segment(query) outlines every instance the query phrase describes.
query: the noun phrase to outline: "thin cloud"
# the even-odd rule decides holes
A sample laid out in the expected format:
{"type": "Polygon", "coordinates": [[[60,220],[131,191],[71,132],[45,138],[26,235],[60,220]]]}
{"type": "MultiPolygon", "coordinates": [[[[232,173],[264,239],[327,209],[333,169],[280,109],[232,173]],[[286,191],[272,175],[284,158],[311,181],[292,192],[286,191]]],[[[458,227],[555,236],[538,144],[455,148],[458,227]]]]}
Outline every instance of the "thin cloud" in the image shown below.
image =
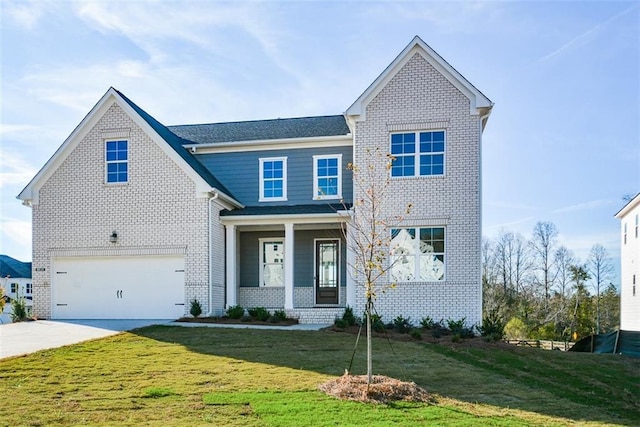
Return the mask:
{"type": "Polygon", "coordinates": [[[620,17],[630,12],[639,6],[635,3],[634,5],[621,12],[594,26],[585,32],[573,38],[552,52],[542,57],[535,62],[541,63],[560,55],[576,46],[583,45],[589,43],[598,32],[620,17]]]}
{"type": "Polygon", "coordinates": [[[535,220],[535,216],[529,216],[527,217],[508,222],[497,224],[492,225],[484,227],[484,231],[494,231],[502,229],[508,229],[515,226],[519,225],[535,220]]]}
{"type": "Polygon", "coordinates": [[[607,199],[599,199],[590,201],[558,208],[552,211],[552,213],[562,213],[573,212],[577,211],[590,210],[606,206],[613,205],[614,201],[607,199]]]}
{"type": "Polygon", "coordinates": [[[32,233],[31,222],[10,218],[2,218],[1,223],[1,246],[0,251],[6,253],[4,248],[7,246],[11,246],[11,252],[9,255],[15,258],[23,260],[31,260],[31,247],[32,233]],[[6,240],[12,241],[12,245],[5,245],[6,240]]]}
{"type": "Polygon", "coordinates": [[[8,185],[26,185],[35,174],[37,170],[34,166],[28,163],[22,156],[13,154],[9,152],[3,151],[0,157],[0,188],[6,187],[8,185]]]}
{"type": "Polygon", "coordinates": [[[3,2],[4,12],[8,18],[8,20],[27,30],[33,30],[37,25],[40,20],[45,13],[46,9],[49,5],[49,2],[37,0],[38,1],[7,1],[3,2]]]}

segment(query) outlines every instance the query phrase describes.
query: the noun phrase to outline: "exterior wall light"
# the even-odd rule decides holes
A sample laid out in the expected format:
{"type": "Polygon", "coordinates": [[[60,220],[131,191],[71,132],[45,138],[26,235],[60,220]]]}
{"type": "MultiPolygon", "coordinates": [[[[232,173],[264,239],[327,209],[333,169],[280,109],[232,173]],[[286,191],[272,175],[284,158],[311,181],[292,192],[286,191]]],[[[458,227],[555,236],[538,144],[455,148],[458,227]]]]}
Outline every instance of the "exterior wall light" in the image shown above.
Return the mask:
{"type": "Polygon", "coordinates": [[[113,231],[109,238],[110,242],[115,244],[116,243],[118,239],[118,235],[116,231],[113,231]]]}

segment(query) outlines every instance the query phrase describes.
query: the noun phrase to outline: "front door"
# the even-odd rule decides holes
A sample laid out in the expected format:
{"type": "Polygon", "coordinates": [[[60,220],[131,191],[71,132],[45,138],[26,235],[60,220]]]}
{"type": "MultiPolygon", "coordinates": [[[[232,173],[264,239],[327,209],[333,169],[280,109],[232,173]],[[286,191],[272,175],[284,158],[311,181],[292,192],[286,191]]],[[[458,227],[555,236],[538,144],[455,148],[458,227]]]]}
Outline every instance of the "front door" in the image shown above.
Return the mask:
{"type": "Polygon", "coordinates": [[[336,239],[334,240],[316,240],[315,245],[315,284],[316,304],[338,304],[339,297],[338,293],[339,285],[339,245],[340,241],[336,239]]]}

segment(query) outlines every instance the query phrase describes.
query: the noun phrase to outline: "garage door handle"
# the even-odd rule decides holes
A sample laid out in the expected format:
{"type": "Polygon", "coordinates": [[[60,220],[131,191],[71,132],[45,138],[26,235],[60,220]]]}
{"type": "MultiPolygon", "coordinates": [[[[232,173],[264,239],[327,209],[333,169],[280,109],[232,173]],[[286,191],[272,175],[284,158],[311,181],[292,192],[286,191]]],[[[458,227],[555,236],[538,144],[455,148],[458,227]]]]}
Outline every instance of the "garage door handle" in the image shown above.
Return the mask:
{"type": "Polygon", "coordinates": [[[176,306],[183,306],[186,304],[182,303],[175,303],[176,306]]]}
{"type": "Polygon", "coordinates": [[[69,304],[63,304],[60,303],[56,304],[56,306],[66,306],[69,304]]]}

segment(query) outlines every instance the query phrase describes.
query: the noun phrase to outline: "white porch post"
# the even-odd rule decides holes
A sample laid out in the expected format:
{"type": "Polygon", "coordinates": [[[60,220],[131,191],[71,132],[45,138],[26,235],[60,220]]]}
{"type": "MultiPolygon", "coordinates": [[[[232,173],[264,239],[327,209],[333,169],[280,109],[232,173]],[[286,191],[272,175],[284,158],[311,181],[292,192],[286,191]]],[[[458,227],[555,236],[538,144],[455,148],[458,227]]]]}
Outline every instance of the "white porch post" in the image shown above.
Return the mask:
{"type": "Polygon", "coordinates": [[[236,274],[237,270],[236,265],[236,256],[237,252],[236,247],[237,244],[236,225],[226,225],[226,302],[226,308],[237,305],[237,281],[236,274]]]}
{"type": "Polygon", "coordinates": [[[285,223],[285,234],[284,275],[285,297],[285,310],[293,310],[294,277],[294,223],[285,223]]]}
{"type": "Polygon", "coordinates": [[[344,227],[348,230],[345,237],[347,249],[346,256],[346,265],[345,267],[347,272],[346,277],[346,304],[353,309],[355,309],[356,299],[356,284],[353,277],[354,271],[353,267],[355,260],[355,255],[352,249],[354,247],[353,245],[352,236],[348,229],[349,225],[345,223],[344,227]]]}

